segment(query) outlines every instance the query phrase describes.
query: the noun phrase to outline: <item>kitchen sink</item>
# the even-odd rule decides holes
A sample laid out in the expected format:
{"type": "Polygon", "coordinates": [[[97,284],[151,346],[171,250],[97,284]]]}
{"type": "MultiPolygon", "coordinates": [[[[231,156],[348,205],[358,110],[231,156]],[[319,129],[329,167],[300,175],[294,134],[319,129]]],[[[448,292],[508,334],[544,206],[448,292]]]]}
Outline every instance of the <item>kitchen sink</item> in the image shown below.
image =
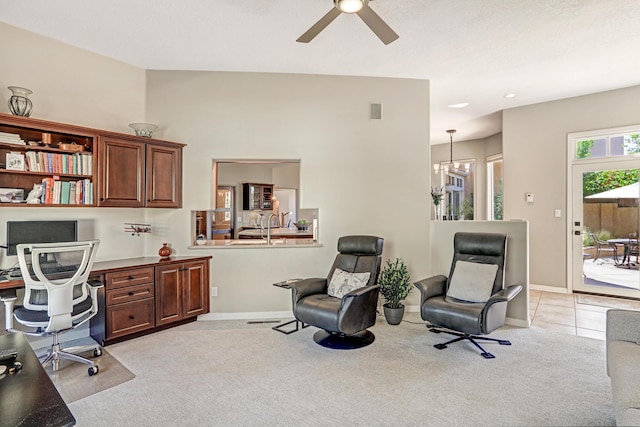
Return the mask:
{"type": "MultiPolygon", "coordinates": [[[[225,241],[225,244],[229,245],[252,246],[256,246],[267,245],[267,241],[260,239],[240,239],[234,240],[225,241]]],[[[283,239],[271,239],[271,245],[281,244],[285,244],[287,242],[283,239]]]]}

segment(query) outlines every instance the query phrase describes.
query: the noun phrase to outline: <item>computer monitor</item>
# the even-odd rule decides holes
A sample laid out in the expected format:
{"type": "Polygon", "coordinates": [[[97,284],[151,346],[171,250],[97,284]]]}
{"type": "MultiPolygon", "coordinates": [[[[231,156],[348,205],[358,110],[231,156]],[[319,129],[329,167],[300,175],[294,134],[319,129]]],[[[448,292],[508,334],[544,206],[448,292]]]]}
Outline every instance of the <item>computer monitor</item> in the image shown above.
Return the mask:
{"type": "Polygon", "coordinates": [[[17,245],[23,243],[48,243],[77,241],[78,229],[78,222],[75,220],[61,220],[59,221],[8,221],[6,234],[7,244],[7,255],[17,255],[17,245]]]}

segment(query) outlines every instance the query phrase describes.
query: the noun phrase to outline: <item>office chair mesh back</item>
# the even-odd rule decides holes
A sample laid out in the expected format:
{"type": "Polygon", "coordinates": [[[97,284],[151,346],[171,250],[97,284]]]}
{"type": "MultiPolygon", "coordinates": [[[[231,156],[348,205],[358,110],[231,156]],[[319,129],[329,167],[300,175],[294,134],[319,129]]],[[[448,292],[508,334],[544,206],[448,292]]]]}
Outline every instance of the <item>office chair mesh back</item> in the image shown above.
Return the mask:
{"type": "Polygon", "coordinates": [[[83,242],[54,243],[46,244],[21,244],[17,246],[18,258],[25,287],[25,294],[23,300],[23,307],[16,309],[16,315],[28,323],[40,323],[48,320],[45,332],[59,331],[71,328],[74,320],[83,316],[92,307],[92,301],[89,295],[87,282],[93,263],[98,241],[83,242]],[[53,260],[59,269],[46,269],[43,261],[53,260]],[[31,255],[31,261],[28,260],[28,251],[31,255]],[[67,265],[63,262],[73,262],[67,265]]]}

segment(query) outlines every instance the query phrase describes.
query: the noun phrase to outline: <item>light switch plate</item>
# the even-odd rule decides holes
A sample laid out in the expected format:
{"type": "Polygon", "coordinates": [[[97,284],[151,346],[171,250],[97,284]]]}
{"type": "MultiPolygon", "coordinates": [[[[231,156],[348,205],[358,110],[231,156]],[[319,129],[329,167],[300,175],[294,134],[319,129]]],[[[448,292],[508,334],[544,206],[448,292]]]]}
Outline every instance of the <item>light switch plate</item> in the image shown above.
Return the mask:
{"type": "Polygon", "coordinates": [[[555,209],[554,211],[554,215],[556,218],[560,218],[562,216],[561,211],[561,209],[555,209]]]}

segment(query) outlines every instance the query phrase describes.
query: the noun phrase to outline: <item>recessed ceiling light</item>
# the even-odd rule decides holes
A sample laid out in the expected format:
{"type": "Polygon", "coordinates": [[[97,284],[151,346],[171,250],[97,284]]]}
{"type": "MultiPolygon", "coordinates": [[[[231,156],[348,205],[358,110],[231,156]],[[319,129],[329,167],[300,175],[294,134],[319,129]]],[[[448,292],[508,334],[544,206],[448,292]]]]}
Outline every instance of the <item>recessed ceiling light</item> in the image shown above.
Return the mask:
{"type": "Polygon", "coordinates": [[[514,93],[507,93],[509,94],[505,94],[504,97],[505,98],[509,99],[512,98],[516,97],[516,94],[514,93]]]}
{"type": "Polygon", "coordinates": [[[450,108],[463,108],[469,105],[468,101],[463,103],[454,104],[447,106],[450,108]]]}

